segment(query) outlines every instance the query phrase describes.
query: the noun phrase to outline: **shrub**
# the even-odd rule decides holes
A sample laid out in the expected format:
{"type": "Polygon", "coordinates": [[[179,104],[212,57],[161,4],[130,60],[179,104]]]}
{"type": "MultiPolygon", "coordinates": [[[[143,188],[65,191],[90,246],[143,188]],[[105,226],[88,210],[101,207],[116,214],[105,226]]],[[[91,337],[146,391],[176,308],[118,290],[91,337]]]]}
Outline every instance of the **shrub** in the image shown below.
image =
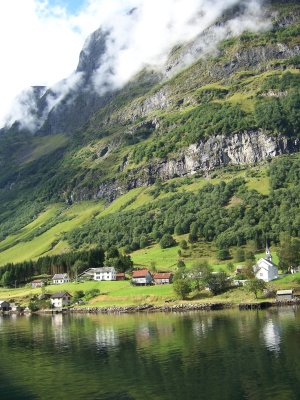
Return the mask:
{"type": "Polygon", "coordinates": [[[164,234],[159,243],[162,249],[168,248],[173,246],[176,245],[176,241],[175,240],[172,236],[173,235],[168,234],[164,234]]]}

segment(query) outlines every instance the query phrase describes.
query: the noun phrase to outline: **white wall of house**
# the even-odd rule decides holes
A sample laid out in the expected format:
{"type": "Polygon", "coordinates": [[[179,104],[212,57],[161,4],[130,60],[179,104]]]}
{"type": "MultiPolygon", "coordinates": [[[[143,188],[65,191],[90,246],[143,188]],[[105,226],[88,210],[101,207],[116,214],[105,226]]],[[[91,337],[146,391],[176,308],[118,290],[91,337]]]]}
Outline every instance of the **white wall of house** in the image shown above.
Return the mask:
{"type": "Polygon", "coordinates": [[[111,281],[116,280],[116,272],[114,269],[113,271],[107,272],[98,272],[96,271],[95,270],[93,279],[96,281],[111,281]]]}
{"type": "Polygon", "coordinates": [[[68,276],[60,279],[53,279],[53,284],[61,284],[68,283],[70,280],[68,276]]]}
{"type": "Polygon", "coordinates": [[[63,296],[65,297],[57,298],[51,298],[51,305],[55,308],[61,308],[70,305],[71,301],[71,297],[69,296],[63,296]]]}
{"type": "Polygon", "coordinates": [[[270,267],[267,269],[262,267],[258,269],[255,275],[255,277],[262,280],[266,282],[269,282],[273,280],[278,278],[278,271],[276,268],[270,267]]]}
{"type": "Polygon", "coordinates": [[[158,284],[169,284],[170,282],[171,281],[167,278],[160,279],[159,277],[159,279],[155,279],[155,283],[158,284]]]}
{"type": "Polygon", "coordinates": [[[278,268],[271,262],[267,260],[262,258],[257,263],[254,267],[254,269],[255,277],[262,280],[266,282],[269,282],[273,280],[278,278],[278,268]]]}

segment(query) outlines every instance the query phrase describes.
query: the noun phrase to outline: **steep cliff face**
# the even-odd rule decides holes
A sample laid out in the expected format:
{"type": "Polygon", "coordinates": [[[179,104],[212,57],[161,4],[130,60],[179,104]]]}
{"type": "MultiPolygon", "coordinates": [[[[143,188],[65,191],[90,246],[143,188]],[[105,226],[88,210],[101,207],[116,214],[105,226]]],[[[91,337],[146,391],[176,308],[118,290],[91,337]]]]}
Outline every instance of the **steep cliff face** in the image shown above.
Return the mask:
{"type": "Polygon", "coordinates": [[[236,134],[232,136],[219,135],[189,146],[187,150],[181,153],[178,158],[171,159],[149,167],[149,175],[160,178],[164,180],[179,176],[191,175],[202,171],[208,172],[214,169],[226,166],[230,164],[232,165],[251,164],[263,161],[273,157],[285,154],[289,154],[299,150],[300,146],[300,139],[291,139],[281,135],[276,136],[269,136],[262,131],[250,131],[236,134]]]}
{"type": "Polygon", "coordinates": [[[134,188],[148,186],[154,183],[158,178],[162,181],[166,181],[173,178],[193,175],[199,173],[209,174],[212,170],[230,165],[243,165],[253,164],[267,160],[280,155],[291,154],[300,150],[300,139],[295,139],[289,138],[283,135],[271,136],[261,130],[238,133],[232,136],[220,135],[203,140],[198,143],[191,145],[176,156],[165,160],[157,160],[141,168],[134,169],[127,172],[125,178],[103,183],[94,191],[90,191],[86,188],[82,188],[74,191],[71,197],[73,201],[85,200],[93,198],[101,198],[110,202],[119,196],[134,188]]]}

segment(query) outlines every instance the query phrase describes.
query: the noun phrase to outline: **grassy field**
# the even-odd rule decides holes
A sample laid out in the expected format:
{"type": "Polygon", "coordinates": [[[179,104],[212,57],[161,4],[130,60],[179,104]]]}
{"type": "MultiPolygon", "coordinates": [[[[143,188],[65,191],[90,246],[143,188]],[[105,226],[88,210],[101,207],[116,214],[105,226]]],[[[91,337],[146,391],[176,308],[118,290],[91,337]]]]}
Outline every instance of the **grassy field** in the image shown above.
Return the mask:
{"type": "MultiPolygon", "coordinates": [[[[142,304],[163,304],[167,301],[172,303],[193,302],[203,302],[208,303],[215,302],[219,302],[236,304],[245,302],[262,301],[267,301],[263,298],[255,299],[254,294],[250,293],[244,288],[231,289],[224,293],[217,296],[213,296],[206,291],[192,293],[187,300],[183,301],[176,298],[172,285],[145,286],[136,287],[131,285],[130,280],[125,281],[107,282],[96,282],[92,281],[77,283],[69,283],[61,285],[48,285],[45,292],[51,294],[62,291],[68,291],[71,295],[76,291],[81,290],[85,292],[95,288],[100,290],[100,295],[92,299],[85,307],[95,306],[95,307],[135,305],[142,304]]],[[[0,288],[0,299],[19,302],[24,305],[28,304],[31,297],[42,293],[42,289],[39,288],[33,289],[28,284],[25,288],[9,289],[0,288]]],[[[268,284],[276,290],[283,289],[299,288],[300,273],[284,276],[268,284]]]]}

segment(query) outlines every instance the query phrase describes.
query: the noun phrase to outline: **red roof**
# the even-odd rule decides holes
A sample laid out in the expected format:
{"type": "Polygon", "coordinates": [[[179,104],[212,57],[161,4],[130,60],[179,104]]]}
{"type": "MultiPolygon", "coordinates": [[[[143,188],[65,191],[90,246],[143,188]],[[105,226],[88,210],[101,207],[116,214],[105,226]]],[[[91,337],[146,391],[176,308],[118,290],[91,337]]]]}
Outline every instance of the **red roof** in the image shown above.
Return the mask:
{"type": "Polygon", "coordinates": [[[133,271],[133,273],[132,277],[135,278],[139,278],[144,277],[150,272],[146,269],[141,269],[143,270],[139,270],[133,271]]]}
{"type": "Polygon", "coordinates": [[[155,281],[155,279],[170,279],[172,275],[171,273],[155,273],[153,277],[155,281]]]}
{"type": "Polygon", "coordinates": [[[117,274],[116,272],[116,277],[125,277],[125,273],[123,272],[118,272],[117,274]]]}

